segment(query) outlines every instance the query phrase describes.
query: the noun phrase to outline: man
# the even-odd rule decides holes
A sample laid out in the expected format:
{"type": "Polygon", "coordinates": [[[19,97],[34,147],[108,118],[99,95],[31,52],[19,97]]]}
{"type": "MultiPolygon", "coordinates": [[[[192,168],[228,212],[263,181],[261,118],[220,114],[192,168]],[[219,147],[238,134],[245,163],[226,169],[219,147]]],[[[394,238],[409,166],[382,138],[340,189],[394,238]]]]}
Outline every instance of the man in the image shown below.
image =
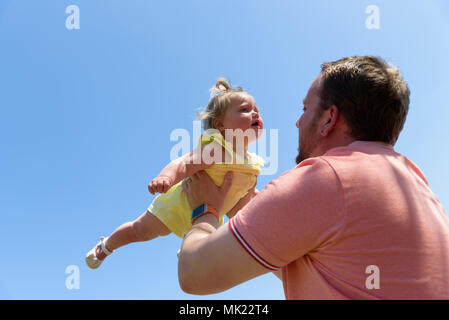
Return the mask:
{"type": "MultiPolygon", "coordinates": [[[[409,103],[409,91],[398,70],[377,57],[354,57],[323,64],[320,74],[313,82],[304,100],[304,112],[296,123],[299,130],[299,153],[296,161],[298,165],[271,182],[225,225],[217,229],[217,217],[209,212],[198,217],[185,237],[179,259],[178,271],[181,288],[188,293],[208,294],[222,291],[270,271],[277,272],[282,278],[286,299],[449,299],[449,220],[439,201],[430,189],[422,172],[410,160],[394,151],[393,147],[405,122],[409,103]]],[[[201,171],[184,184],[191,206],[197,209],[195,214],[211,211],[198,206],[205,204],[219,210],[232,180],[229,176],[220,188],[216,187],[205,173],[201,171]]]]}

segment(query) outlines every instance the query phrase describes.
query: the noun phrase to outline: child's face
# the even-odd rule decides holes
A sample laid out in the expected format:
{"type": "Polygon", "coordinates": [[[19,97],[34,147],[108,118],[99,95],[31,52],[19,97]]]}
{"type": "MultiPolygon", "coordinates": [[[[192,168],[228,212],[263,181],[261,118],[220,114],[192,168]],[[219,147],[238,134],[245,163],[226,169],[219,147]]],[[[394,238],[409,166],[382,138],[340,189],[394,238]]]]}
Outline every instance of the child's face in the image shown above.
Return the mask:
{"type": "Polygon", "coordinates": [[[224,129],[240,129],[250,137],[254,137],[254,139],[249,139],[248,144],[259,138],[262,133],[263,125],[263,121],[253,97],[247,94],[243,93],[241,94],[234,94],[231,99],[231,103],[228,108],[224,116],[217,123],[217,129],[225,135],[224,129]],[[247,130],[252,130],[252,132],[247,132],[247,130]]]}

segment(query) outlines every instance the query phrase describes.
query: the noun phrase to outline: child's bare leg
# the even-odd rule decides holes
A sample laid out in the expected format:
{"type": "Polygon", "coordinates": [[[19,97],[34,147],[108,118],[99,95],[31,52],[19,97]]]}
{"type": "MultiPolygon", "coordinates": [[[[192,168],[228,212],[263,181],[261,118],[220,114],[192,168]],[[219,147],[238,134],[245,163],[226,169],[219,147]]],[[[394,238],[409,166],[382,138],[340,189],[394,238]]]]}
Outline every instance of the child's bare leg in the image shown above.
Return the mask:
{"type": "MultiPolygon", "coordinates": [[[[170,234],[171,232],[158,218],[148,211],[147,211],[134,221],[125,223],[116,229],[108,238],[105,244],[106,248],[111,252],[120,247],[135,242],[148,241],[160,236],[164,236],[170,234]]],[[[101,260],[106,256],[98,246],[96,252],[97,257],[101,260]]]]}

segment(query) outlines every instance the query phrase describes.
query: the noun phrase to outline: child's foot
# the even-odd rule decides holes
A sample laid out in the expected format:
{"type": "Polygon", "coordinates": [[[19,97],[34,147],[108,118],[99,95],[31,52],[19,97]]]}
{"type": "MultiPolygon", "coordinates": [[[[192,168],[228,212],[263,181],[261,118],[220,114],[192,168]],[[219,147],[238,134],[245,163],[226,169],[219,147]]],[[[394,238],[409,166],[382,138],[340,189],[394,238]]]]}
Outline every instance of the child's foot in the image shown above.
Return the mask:
{"type": "Polygon", "coordinates": [[[105,245],[107,238],[101,237],[99,243],[87,253],[86,258],[86,264],[87,264],[89,268],[94,269],[98,268],[106,257],[112,253],[112,252],[107,249],[105,245]]]}

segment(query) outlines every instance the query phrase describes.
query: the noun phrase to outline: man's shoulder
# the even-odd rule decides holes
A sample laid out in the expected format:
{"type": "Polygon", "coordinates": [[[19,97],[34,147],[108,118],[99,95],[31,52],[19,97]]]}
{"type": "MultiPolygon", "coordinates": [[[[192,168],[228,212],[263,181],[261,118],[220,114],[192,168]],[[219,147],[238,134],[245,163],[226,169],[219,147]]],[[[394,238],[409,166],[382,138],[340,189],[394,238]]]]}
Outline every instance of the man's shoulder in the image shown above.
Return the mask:
{"type": "Polygon", "coordinates": [[[301,179],[312,180],[318,180],[314,185],[319,185],[319,183],[327,183],[331,180],[336,181],[346,177],[351,179],[356,176],[360,177],[378,172],[375,170],[376,164],[389,165],[392,158],[402,161],[406,158],[395,152],[392,147],[382,143],[372,142],[357,141],[346,146],[337,147],[329,150],[324,154],[320,156],[311,158],[304,160],[293,169],[290,174],[297,175],[301,175],[301,179]]]}
{"type": "Polygon", "coordinates": [[[314,157],[306,159],[299,163],[298,165],[282,174],[279,178],[275,180],[296,188],[319,188],[323,185],[337,182],[338,178],[335,170],[332,164],[326,157],[321,156],[319,157],[314,157]]]}
{"type": "Polygon", "coordinates": [[[377,141],[363,141],[357,140],[345,146],[334,147],[330,149],[323,155],[324,157],[337,156],[347,157],[348,156],[355,156],[359,154],[371,154],[394,155],[401,155],[395,151],[393,146],[389,144],[377,141]]]}
{"type": "Polygon", "coordinates": [[[403,156],[395,151],[392,146],[385,143],[373,141],[356,141],[346,146],[336,147],[329,150],[319,158],[329,164],[334,170],[338,171],[345,168],[350,169],[354,169],[358,167],[362,168],[366,166],[374,165],[377,161],[383,161],[387,159],[392,160],[397,160],[401,161],[408,160],[403,156]]]}
{"type": "Polygon", "coordinates": [[[360,180],[364,177],[370,179],[374,177],[377,179],[397,179],[399,173],[405,174],[406,179],[413,176],[423,180],[427,185],[427,181],[423,173],[417,165],[405,156],[395,151],[392,145],[380,142],[366,141],[356,141],[346,146],[331,149],[319,158],[323,161],[327,162],[328,164],[340,178],[345,177],[352,181],[356,177],[360,180]]]}

